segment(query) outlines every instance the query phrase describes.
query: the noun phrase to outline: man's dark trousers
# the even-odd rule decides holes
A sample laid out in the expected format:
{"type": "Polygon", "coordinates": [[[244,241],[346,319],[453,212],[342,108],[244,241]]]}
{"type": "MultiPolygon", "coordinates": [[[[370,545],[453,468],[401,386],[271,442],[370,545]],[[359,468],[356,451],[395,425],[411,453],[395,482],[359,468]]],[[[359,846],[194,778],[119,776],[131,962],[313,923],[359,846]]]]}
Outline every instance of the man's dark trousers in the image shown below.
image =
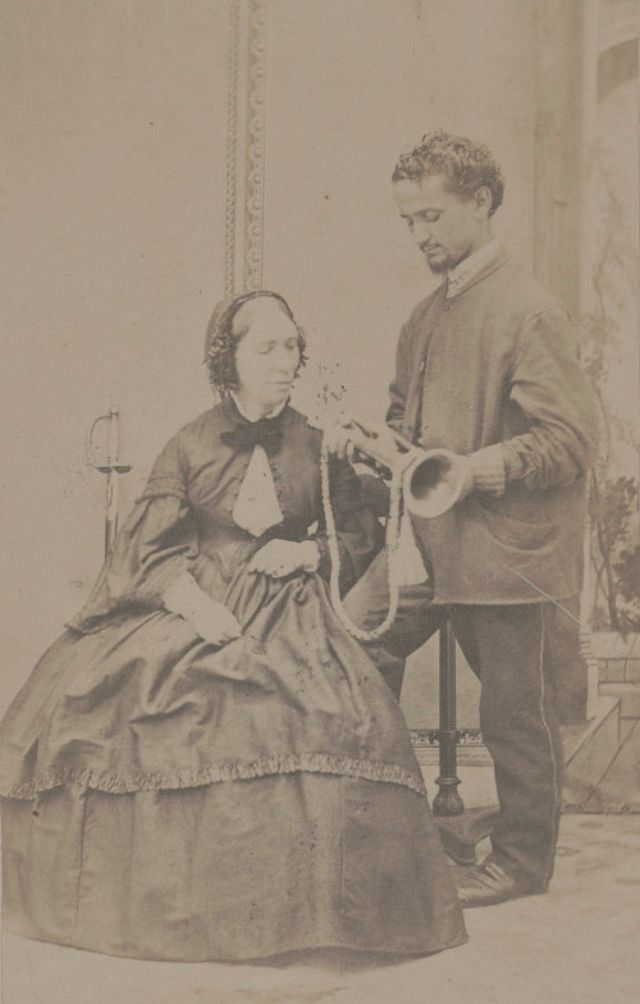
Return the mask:
{"type": "MultiPolygon", "coordinates": [[[[555,703],[550,645],[556,607],[548,603],[501,605],[454,605],[446,607],[432,605],[432,588],[426,584],[402,588],[397,619],[384,639],[368,646],[369,653],[393,692],[399,699],[405,660],[441,626],[445,612],[449,614],[453,630],[467,660],[481,682],[480,725],[483,739],[493,758],[500,813],[492,834],[492,858],[508,873],[532,891],[545,891],[552,875],[561,805],[562,754],[555,703]]],[[[385,553],[381,553],[346,598],[348,615],[361,626],[369,630],[383,619],[388,602],[388,591],[385,553]]]]}

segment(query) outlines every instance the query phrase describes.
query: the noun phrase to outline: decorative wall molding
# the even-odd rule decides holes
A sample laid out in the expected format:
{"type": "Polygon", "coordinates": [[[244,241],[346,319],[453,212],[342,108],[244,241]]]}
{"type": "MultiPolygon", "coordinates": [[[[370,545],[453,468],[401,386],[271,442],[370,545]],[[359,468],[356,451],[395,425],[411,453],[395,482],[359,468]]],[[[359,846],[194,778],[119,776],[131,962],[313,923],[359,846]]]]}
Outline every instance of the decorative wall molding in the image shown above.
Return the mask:
{"type": "Polygon", "coordinates": [[[263,248],[266,116],[267,21],[265,0],[230,0],[227,113],[226,195],[225,218],[225,295],[231,295],[243,291],[260,288],[263,283],[263,248]]]}
{"type": "Polygon", "coordinates": [[[263,273],[264,178],[265,168],[266,93],[266,17],[264,0],[250,0],[249,9],[247,119],[247,138],[245,168],[245,263],[244,284],[246,289],[261,288],[263,273]]]}
{"type": "Polygon", "coordinates": [[[225,272],[224,283],[225,297],[231,296],[235,293],[236,279],[236,248],[237,202],[238,112],[239,6],[236,0],[231,0],[230,5],[229,30],[226,132],[226,188],[225,211],[225,272]]]}

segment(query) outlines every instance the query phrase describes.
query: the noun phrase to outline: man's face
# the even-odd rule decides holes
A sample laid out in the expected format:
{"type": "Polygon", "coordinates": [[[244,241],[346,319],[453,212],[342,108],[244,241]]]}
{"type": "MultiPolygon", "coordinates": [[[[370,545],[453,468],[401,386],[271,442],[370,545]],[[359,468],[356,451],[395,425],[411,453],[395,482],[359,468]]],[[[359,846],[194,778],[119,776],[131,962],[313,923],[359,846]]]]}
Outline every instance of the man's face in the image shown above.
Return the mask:
{"type": "Polygon", "coordinates": [[[443,273],[453,268],[487,241],[488,217],[486,202],[476,197],[465,198],[450,191],[448,180],[445,175],[425,176],[419,181],[404,179],[394,183],[394,197],[401,216],[407,223],[414,240],[423,253],[432,272],[443,273]]]}

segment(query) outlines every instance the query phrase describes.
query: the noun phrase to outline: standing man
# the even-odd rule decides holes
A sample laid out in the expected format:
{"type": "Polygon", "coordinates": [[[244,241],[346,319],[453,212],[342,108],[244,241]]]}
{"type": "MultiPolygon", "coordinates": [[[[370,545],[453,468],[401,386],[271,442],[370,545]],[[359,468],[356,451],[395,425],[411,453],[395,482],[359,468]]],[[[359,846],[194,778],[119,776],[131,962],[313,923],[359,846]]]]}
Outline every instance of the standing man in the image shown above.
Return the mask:
{"type": "MultiPolygon", "coordinates": [[[[392,179],[397,208],[432,272],[444,276],[442,284],[415,308],[401,331],[386,424],[424,449],[444,447],[465,458],[469,494],[450,511],[432,520],[413,519],[414,532],[432,572],[430,582],[402,589],[397,619],[388,634],[370,652],[397,697],[400,692],[405,658],[435,633],[446,611],[467,660],[481,681],[480,721],[483,737],[493,759],[501,814],[492,835],[492,853],[458,891],[464,906],[486,905],[545,890],[552,876],[561,803],[562,756],[555,704],[550,641],[555,616],[563,616],[563,600],[579,593],[587,472],[596,434],[590,389],[580,366],[577,333],[563,305],[511,261],[492,233],[492,218],[502,201],[505,182],[488,148],[437,130],[399,158],[392,179]]],[[[382,620],[388,603],[386,557],[380,554],[347,598],[347,612],[367,630],[382,620]]],[[[393,451],[390,429],[381,426],[370,430],[393,451]]],[[[348,429],[334,441],[337,452],[346,450],[348,429]]]]}

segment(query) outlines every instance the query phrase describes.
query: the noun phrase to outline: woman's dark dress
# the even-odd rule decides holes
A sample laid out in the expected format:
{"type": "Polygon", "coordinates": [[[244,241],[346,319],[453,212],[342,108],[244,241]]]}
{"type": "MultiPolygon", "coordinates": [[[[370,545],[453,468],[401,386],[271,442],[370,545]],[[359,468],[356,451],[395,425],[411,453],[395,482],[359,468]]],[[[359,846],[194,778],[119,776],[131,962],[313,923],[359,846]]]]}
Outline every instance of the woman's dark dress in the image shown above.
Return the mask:
{"type": "MultiPolygon", "coordinates": [[[[430,813],[402,714],[379,674],[333,613],[324,581],[326,554],[318,572],[276,580],[246,570],[248,559],[270,536],[303,539],[321,514],[319,459],[320,433],[290,406],[281,414],[282,446],[269,458],[284,523],[258,540],[234,524],[231,512],[252,453],[224,441],[244,421],[229,403],[216,406],[178,432],[161,454],[84,609],[45,654],[9,710],[0,729],[0,792],[3,796],[4,912],[8,928],[29,936],[116,955],[183,960],[259,958],[291,950],[337,946],[383,952],[428,953],[464,942],[466,935],[450,872],[430,813]],[[231,609],[243,627],[242,637],[221,648],[200,639],[188,621],[163,609],[163,590],[183,571],[190,571],[204,591],[231,609]]],[[[336,465],[334,502],[347,578],[360,575],[370,558],[377,524],[360,502],[357,480],[347,466],[336,465]]]]}

